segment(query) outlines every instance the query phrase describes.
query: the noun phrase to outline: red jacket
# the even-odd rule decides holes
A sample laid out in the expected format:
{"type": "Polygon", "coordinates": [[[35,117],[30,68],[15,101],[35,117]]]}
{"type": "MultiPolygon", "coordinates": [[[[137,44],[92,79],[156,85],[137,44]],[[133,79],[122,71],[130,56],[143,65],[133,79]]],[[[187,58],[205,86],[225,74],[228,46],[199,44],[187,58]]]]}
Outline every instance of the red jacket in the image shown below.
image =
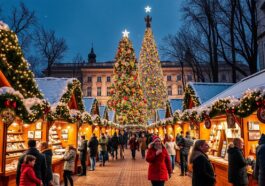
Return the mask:
{"type": "Polygon", "coordinates": [[[166,149],[163,146],[162,151],[163,152],[158,155],[156,155],[156,149],[155,149],[152,147],[148,149],[148,150],[146,158],[146,161],[149,162],[148,175],[148,180],[155,181],[167,181],[169,177],[169,173],[170,175],[172,173],[172,169],[170,161],[169,156],[166,149]]]}
{"type": "Polygon", "coordinates": [[[32,166],[28,164],[24,164],[23,162],[21,169],[20,182],[19,186],[36,186],[37,184],[40,185],[41,181],[41,180],[36,177],[34,170],[32,166]]]}

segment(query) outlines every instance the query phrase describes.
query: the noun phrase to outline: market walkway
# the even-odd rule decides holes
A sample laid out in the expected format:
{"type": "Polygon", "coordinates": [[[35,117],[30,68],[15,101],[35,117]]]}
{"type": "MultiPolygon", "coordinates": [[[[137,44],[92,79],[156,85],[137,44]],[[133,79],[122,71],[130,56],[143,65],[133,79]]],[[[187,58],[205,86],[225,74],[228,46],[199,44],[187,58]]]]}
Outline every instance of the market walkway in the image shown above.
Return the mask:
{"type": "MultiPolygon", "coordinates": [[[[75,182],[75,186],[148,186],[152,185],[147,181],[147,175],[148,163],[140,158],[140,154],[137,150],[136,160],[132,160],[130,155],[130,151],[126,149],[125,154],[125,160],[111,160],[107,162],[105,167],[99,167],[98,163],[95,171],[88,171],[86,177],[74,177],[75,182]]],[[[170,180],[164,185],[169,186],[174,186],[178,185],[183,186],[191,186],[191,178],[187,176],[183,177],[179,176],[180,172],[179,173],[179,168],[176,168],[175,172],[172,176],[170,180]]]]}

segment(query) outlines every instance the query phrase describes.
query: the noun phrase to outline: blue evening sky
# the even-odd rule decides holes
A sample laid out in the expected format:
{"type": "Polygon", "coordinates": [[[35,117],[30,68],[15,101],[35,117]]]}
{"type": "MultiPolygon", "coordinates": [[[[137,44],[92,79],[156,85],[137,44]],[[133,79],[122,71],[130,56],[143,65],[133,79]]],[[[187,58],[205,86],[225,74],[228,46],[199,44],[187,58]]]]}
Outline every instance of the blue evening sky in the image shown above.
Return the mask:
{"type": "MultiPolygon", "coordinates": [[[[147,5],[151,6],[152,26],[153,31],[157,45],[159,46],[163,38],[164,37],[169,34],[175,34],[181,26],[182,15],[181,14],[181,0],[24,0],[25,5],[31,10],[35,10],[40,23],[42,25],[46,28],[54,30],[58,36],[65,38],[69,48],[63,60],[65,62],[71,61],[75,55],[79,52],[86,61],[87,55],[90,50],[92,41],[94,44],[94,49],[97,56],[97,61],[106,61],[113,60],[120,40],[122,36],[122,31],[126,28],[130,33],[129,37],[132,41],[138,58],[144,34],[145,26],[144,18],[146,14],[144,9],[147,5]]],[[[18,6],[19,2],[18,0],[1,0],[0,4],[2,8],[3,14],[7,15],[10,11],[10,7],[18,6]]]]}

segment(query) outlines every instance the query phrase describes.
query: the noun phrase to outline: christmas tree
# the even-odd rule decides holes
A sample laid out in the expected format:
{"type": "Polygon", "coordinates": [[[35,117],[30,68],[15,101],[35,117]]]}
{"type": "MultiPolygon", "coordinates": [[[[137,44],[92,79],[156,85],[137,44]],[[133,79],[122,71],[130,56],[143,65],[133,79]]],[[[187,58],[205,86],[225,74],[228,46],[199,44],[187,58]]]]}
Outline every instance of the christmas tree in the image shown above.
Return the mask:
{"type": "Polygon", "coordinates": [[[131,125],[137,125],[146,123],[146,100],[144,99],[143,92],[140,86],[138,78],[136,59],[134,50],[132,46],[132,42],[128,39],[128,32],[125,30],[123,33],[124,35],[119,44],[115,59],[113,78],[114,83],[112,85],[110,91],[111,97],[108,101],[108,106],[112,109],[116,111],[117,119],[120,124],[131,125]]]}
{"type": "Polygon", "coordinates": [[[14,89],[19,91],[25,98],[34,97],[43,98],[38,88],[34,79],[34,75],[29,69],[28,63],[25,58],[19,45],[17,36],[14,32],[10,30],[6,24],[0,21],[0,69],[5,76],[9,81],[9,82],[14,89]]]}
{"type": "MultiPolygon", "coordinates": [[[[163,80],[163,74],[159,58],[158,53],[153,35],[151,27],[151,21],[152,19],[148,14],[145,19],[146,23],[146,28],[141,50],[140,52],[139,65],[139,74],[141,85],[143,89],[144,95],[147,100],[147,110],[148,118],[153,119],[156,109],[166,109],[167,94],[166,87],[163,80]]],[[[146,6],[146,12],[150,12],[151,8],[146,6]]]]}

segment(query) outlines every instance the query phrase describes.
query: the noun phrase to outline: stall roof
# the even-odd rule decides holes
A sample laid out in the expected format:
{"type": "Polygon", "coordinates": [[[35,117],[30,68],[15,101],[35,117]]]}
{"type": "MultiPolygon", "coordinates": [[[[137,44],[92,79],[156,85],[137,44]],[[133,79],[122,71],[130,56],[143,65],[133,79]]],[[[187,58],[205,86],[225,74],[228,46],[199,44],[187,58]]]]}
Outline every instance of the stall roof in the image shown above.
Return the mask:
{"type": "Polygon", "coordinates": [[[85,112],[86,110],[87,112],[92,114],[93,105],[95,104],[96,100],[96,98],[92,97],[84,97],[83,100],[85,108],[85,112]]]}
{"type": "Polygon", "coordinates": [[[230,97],[240,98],[245,91],[249,89],[254,89],[262,87],[265,87],[265,80],[264,82],[265,76],[265,69],[263,70],[258,72],[243,79],[234,85],[230,87],[224,91],[212,98],[203,104],[202,106],[206,106],[217,100],[231,96],[230,97]]]}
{"type": "Polygon", "coordinates": [[[105,117],[106,110],[108,108],[105,106],[99,106],[99,114],[102,119],[107,119],[103,117],[105,117]]]}
{"type": "Polygon", "coordinates": [[[195,95],[198,99],[201,105],[207,101],[221,92],[227,89],[233,85],[232,83],[208,83],[194,82],[190,82],[189,85],[191,86],[195,93],[195,95]]]}
{"type": "Polygon", "coordinates": [[[35,78],[37,84],[39,88],[44,95],[44,98],[52,105],[58,103],[63,95],[67,90],[68,86],[67,88],[68,83],[70,83],[75,79],[73,78],[58,78],[48,77],[46,78],[35,78]]]}
{"type": "Polygon", "coordinates": [[[156,112],[157,115],[156,120],[158,121],[162,120],[166,118],[166,110],[164,109],[157,109],[156,112]]]}
{"type": "Polygon", "coordinates": [[[151,120],[148,120],[148,125],[150,125],[154,122],[151,118],[151,120]]]}
{"type": "Polygon", "coordinates": [[[170,99],[169,101],[169,105],[171,110],[171,114],[172,114],[177,110],[182,110],[183,99],[170,99]]]}
{"type": "Polygon", "coordinates": [[[115,111],[108,111],[108,117],[109,121],[110,121],[114,122],[115,118],[115,111]]]}

